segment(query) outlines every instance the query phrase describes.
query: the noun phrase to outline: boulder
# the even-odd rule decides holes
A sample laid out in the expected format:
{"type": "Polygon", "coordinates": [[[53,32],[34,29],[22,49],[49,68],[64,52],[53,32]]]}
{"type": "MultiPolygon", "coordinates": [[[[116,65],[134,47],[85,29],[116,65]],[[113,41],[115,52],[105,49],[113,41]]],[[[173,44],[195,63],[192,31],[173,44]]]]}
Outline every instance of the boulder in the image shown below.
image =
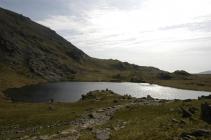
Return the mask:
{"type": "Polygon", "coordinates": [[[188,118],[192,117],[192,113],[188,110],[183,108],[181,108],[182,112],[182,117],[184,118],[188,118]]]}
{"type": "Polygon", "coordinates": [[[203,104],[201,104],[201,116],[202,120],[207,121],[205,122],[211,123],[211,105],[210,105],[206,102],[203,104]]]}
{"type": "Polygon", "coordinates": [[[180,136],[182,140],[192,140],[199,137],[210,137],[211,135],[211,131],[210,130],[202,129],[197,129],[199,130],[195,130],[189,133],[185,132],[183,132],[180,136]]]}
{"type": "Polygon", "coordinates": [[[147,95],[146,99],[147,97],[147,100],[154,100],[154,98],[149,95],[147,95]]]}
{"type": "Polygon", "coordinates": [[[189,135],[189,133],[185,133],[185,132],[180,135],[180,140],[194,140],[196,138],[193,136],[189,135]]]}
{"type": "Polygon", "coordinates": [[[199,129],[194,131],[190,134],[193,136],[198,137],[206,137],[211,136],[211,131],[209,130],[203,129],[199,129]]]}
{"type": "Polygon", "coordinates": [[[102,116],[100,115],[102,114],[94,112],[89,114],[88,113],[88,117],[91,119],[98,119],[102,116]]]}

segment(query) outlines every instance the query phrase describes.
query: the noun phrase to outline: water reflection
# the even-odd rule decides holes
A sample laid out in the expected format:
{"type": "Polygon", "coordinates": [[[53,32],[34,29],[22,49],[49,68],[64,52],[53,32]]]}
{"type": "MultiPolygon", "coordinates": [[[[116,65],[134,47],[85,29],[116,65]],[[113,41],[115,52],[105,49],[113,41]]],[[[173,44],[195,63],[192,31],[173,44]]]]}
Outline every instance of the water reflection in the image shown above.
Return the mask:
{"type": "Polygon", "coordinates": [[[210,92],[199,91],[185,90],[167,87],[152,84],[144,83],[134,83],[126,82],[122,83],[106,82],[62,82],[58,83],[52,83],[40,85],[29,86],[21,88],[15,89],[10,89],[6,91],[6,94],[14,100],[17,101],[43,102],[45,102],[51,99],[54,99],[55,101],[64,102],[71,102],[79,100],[82,94],[85,94],[90,91],[95,90],[102,90],[107,88],[112,90],[117,93],[122,94],[120,95],[128,94],[134,97],[144,97],[148,95],[150,95],[155,98],[164,99],[195,99],[202,95],[207,95],[211,94],[210,92]]]}

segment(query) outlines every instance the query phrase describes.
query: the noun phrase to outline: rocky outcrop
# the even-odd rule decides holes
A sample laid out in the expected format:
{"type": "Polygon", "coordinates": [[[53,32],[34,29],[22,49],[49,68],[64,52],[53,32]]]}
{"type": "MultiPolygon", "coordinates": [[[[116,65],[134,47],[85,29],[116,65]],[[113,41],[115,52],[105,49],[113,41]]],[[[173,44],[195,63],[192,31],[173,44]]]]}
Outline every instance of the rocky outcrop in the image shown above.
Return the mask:
{"type": "Polygon", "coordinates": [[[209,104],[205,102],[204,104],[201,104],[201,118],[205,121],[209,123],[211,123],[211,105],[209,105],[209,104]]]}
{"type": "Polygon", "coordinates": [[[180,135],[181,139],[182,140],[193,140],[200,137],[210,137],[211,135],[211,131],[210,130],[202,129],[198,129],[196,130],[195,130],[189,133],[185,132],[184,132],[180,135]]]}
{"type": "Polygon", "coordinates": [[[70,65],[63,64],[58,61],[58,60],[53,57],[47,56],[36,57],[32,55],[28,61],[28,65],[31,71],[32,72],[40,76],[49,81],[55,81],[59,80],[66,79],[67,75],[70,77],[72,74],[72,78],[77,72],[76,71],[72,69],[70,65]]]}
{"type": "Polygon", "coordinates": [[[192,115],[191,111],[182,107],[181,109],[182,113],[182,117],[184,118],[188,118],[192,117],[192,115]]]}
{"type": "Polygon", "coordinates": [[[198,97],[198,100],[205,99],[211,99],[211,95],[207,95],[209,96],[204,96],[198,97]]]}

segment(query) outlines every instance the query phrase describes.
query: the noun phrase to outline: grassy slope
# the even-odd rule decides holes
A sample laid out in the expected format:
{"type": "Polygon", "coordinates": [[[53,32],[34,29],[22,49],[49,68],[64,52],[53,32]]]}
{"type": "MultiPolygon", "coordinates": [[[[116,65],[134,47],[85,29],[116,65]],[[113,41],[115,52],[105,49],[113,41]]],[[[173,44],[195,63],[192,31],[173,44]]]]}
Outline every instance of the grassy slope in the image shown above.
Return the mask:
{"type": "MultiPolygon", "coordinates": [[[[200,112],[201,103],[207,102],[207,103],[211,104],[211,100],[193,100],[189,102],[179,101],[174,101],[169,103],[165,103],[160,105],[137,105],[126,107],[120,110],[105,124],[101,126],[96,126],[96,128],[104,129],[109,128],[112,130],[111,136],[111,140],[156,140],[160,139],[165,140],[173,140],[171,139],[179,140],[180,135],[185,132],[188,133],[198,129],[211,129],[211,125],[205,122],[201,119],[200,112]],[[182,107],[185,108],[193,107],[197,109],[194,115],[190,118],[183,118],[180,108],[182,107]],[[122,122],[126,122],[126,126],[118,131],[114,129],[122,122]]],[[[79,140],[91,140],[95,139],[95,135],[85,130],[79,140]]],[[[199,137],[198,140],[209,140],[211,137],[199,137]]]]}
{"type": "Polygon", "coordinates": [[[87,99],[84,101],[80,101],[73,103],[52,103],[54,104],[46,103],[12,103],[4,101],[0,103],[0,132],[8,132],[9,130],[9,134],[6,133],[2,134],[0,133],[0,139],[10,138],[15,139],[21,136],[28,135],[30,136],[48,134],[55,133],[66,128],[70,125],[64,124],[81,116],[82,114],[87,113],[91,110],[96,110],[99,108],[108,107],[113,105],[122,104],[126,102],[122,102],[114,103],[113,101],[120,98],[121,96],[115,94],[111,96],[105,96],[102,92],[95,94],[103,100],[97,101],[91,99],[87,99]],[[17,134],[16,131],[21,130],[29,130],[34,128],[38,128],[35,134],[33,131],[27,131],[24,133],[17,134]],[[50,128],[48,126],[55,124],[60,122],[61,126],[50,128]],[[49,107],[52,108],[53,109],[49,109],[49,107]]]}
{"type": "MultiPolygon", "coordinates": [[[[205,101],[193,101],[189,103],[185,103],[178,101],[180,102],[173,102],[158,106],[149,105],[141,106],[136,106],[128,108],[121,110],[115,115],[113,120],[112,120],[105,126],[103,127],[115,126],[118,120],[120,120],[128,122],[127,126],[120,131],[117,131],[112,134],[112,140],[117,140],[115,139],[121,140],[140,139],[144,140],[155,139],[160,139],[164,140],[173,139],[177,139],[179,135],[183,132],[190,132],[195,129],[211,129],[211,126],[209,125],[205,122],[200,119],[200,103],[205,101]],[[181,112],[180,114],[179,108],[185,106],[192,106],[196,107],[198,110],[195,115],[194,113],[193,119],[185,119],[181,117],[181,112]],[[173,122],[172,119],[178,120],[179,122],[179,123],[173,122]],[[180,122],[182,119],[185,123],[186,124],[180,123],[180,122]],[[174,111],[169,111],[172,109],[174,111]]],[[[211,103],[210,101],[207,102],[211,103]]]]}
{"type": "Polygon", "coordinates": [[[201,91],[211,91],[211,75],[192,75],[189,80],[176,79],[168,80],[158,80],[154,81],[154,83],[166,86],[179,88],[182,89],[198,90],[201,91]]]}
{"type": "MultiPolygon", "coordinates": [[[[109,120],[106,124],[94,127],[99,128],[111,128],[111,140],[129,140],[134,139],[153,140],[160,139],[164,140],[173,139],[177,139],[184,132],[190,132],[195,129],[211,129],[211,125],[208,124],[200,119],[200,107],[201,103],[207,102],[211,104],[211,100],[193,100],[190,102],[177,101],[175,102],[166,103],[159,105],[155,105],[151,104],[145,105],[134,105],[127,107],[127,106],[121,109],[115,113],[111,120],[109,120]],[[181,117],[180,107],[191,107],[189,106],[197,108],[196,112],[191,119],[181,117]],[[118,124],[120,122],[127,122],[124,128],[117,130],[113,130],[118,124]],[[172,119],[177,120],[178,122],[171,121],[172,119]],[[181,123],[182,120],[185,123],[181,123]]],[[[122,97],[115,94],[112,96],[104,96],[103,92],[98,92],[96,97],[101,98],[101,101],[91,100],[93,99],[88,99],[84,101],[80,101],[75,103],[55,103],[51,104],[47,103],[34,104],[32,103],[16,103],[0,102],[0,133],[0,139],[10,138],[17,139],[18,137],[27,135],[30,136],[50,134],[53,134],[60,130],[67,129],[69,125],[67,125],[64,123],[76,119],[84,113],[89,113],[90,110],[96,110],[102,107],[108,107],[113,105],[129,103],[132,99],[119,102],[114,102],[114,100],[118,100],[122,98],[122,97]],[[59,122],[61,126],[51,127],[47,127],[59,122]],[[21,131],[23,130],[29,130],[23,133],[16,133],[16,131],[21,131]],[[38,128],[36,132],[30,131],[34,128],[38,128]],[[49,111],[49,106],[54,109],[50,110],[49,111]]],[[[95,136],[90,129],[86,129],[81,132],[80,140],[91,140],[95,139],[95,136]]],[[[210,138],[205,138],[203,139],[207,140],[210,138]]]]}

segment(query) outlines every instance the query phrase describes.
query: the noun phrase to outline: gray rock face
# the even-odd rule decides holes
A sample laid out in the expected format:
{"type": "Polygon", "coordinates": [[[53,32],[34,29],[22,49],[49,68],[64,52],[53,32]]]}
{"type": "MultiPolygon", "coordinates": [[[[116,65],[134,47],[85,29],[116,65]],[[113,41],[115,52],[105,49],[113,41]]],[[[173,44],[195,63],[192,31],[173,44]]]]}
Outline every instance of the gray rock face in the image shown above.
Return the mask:
{"type": "Polygon", "coordinates": [[[201,116],[203,120],[209,123],[211,123],[211,105],[207,104],[209,103],[203,103],[205,104],[201,104],[201,116]]]}
{"type": "MultiPolygon", "coordinates": [[[[156,77],[153,73],[157,73],[162,71],[153,67],[149,67],[139,66],[125,62],[120,61],[111,59],[110,60],[106,60],[89,57],[89,56],[59,35],[54,31],[48,28],[34,22],[28,18],[16,13],[0,8],[0,64],[8,69],[12,72],[19,75],[29,79],[36,78],[40,80],[48,81],[75,80],[104,81],[110,80],[119,81],[127,81],[129,77],[120,75],[116,77],[111,76],[110,71],[129,71],[136,76],[136,71],[144,72],[145,74],[156,78],[156,77]],[[86,77],[86,75],[95,73],[95,72],[99,73],[99,77],[93,76],[86,77]]],[[[135,79],[135,81],[142,81],[140,76],[135,79]]]]}
{"type": "Polygon", "coordinates": [[[80,50],[50,29],[40,25],[21,15],[0,8],[0,14],[1,12],[0,21],[0,62],[15,71],[27,76],[26,73],[31,75],[40,77],[46,80],[51,81],[70,79],[76,72],[75,67],[78,71],[79,63],[82,61],[90,58],[84,52],[80,50]]]}
{"type": "Polygon", "coordinates": [[[68,75],[72,75],[76,73],[71,67],[65,64],[60,63],[57,59],[53,58],[55,57],[50,55],[48,56],[43,56],[37,57],[33,55],[32,55],[28,61],[28,65],[31,71],[32,72],[38,75],[47,80],[55,81],[61,79],[65,79],[65,76],[68,75]]]}

